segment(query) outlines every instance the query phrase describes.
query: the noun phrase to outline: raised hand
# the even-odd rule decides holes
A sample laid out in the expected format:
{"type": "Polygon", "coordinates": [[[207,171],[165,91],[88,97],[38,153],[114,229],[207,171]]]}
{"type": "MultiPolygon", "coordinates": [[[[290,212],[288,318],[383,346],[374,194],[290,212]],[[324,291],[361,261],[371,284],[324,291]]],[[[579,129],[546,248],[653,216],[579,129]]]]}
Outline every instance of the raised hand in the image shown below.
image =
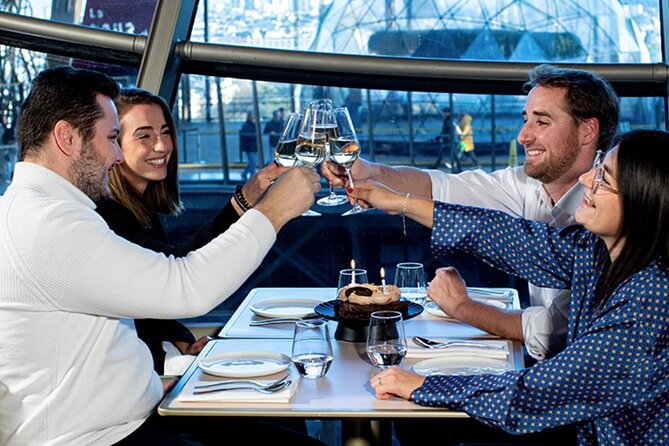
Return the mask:
{"type": "Polygon", "coordinates": [[[313,169],[306,167],[293,167],[284,172],[267,191],[264,196],[254,208],[264,214],[272,223],[277,231],[289,220],[300,215],[314,203],[314,194],[320,190],[320,177],[313,169]]]}
{"type": "Polygon", "coordinates": [[[242,192],[249,203],[253,206],[259,201],[268,189],[274,182],[277,178],[291,168],[287,167],[280,167],[276,162],[271,162],[253,175],[243,187],[242,192]]]}

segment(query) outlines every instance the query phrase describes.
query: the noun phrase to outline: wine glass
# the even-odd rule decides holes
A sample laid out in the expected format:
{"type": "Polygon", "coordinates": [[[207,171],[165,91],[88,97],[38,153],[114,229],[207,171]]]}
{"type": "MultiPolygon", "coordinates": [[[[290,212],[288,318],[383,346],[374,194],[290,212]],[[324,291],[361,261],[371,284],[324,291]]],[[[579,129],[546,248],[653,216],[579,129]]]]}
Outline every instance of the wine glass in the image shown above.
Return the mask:
{"type": "Polygon", "coordinates": [[[313,101],[305,111],[304,116],[301,123],[296,145],[295,155],[301,164],[315,169],[325,158],[327,151],[327,143],[329,138],[333,137],[336,129],[331,110],[327,104],[327,100],[313,101]]]}
{"type": "Polygon", "coordinates": [[[400,290],[402,298],[408,301],[420,304],[425,305],[427,298],[427,288],[424,268],[422,263],[414,262],[403,262],[397,264],[395,279],[395,284],[400,290]]]}
{"type": "MultiPolygon", "coordinates": [[[[338,206],[347,202],[349,200],[345,196],[336,194],[333,183],[329,180],[329,193],[328,195],[317,200],[318,205],[329,207],[330,206],[338,206]]],[[[326,159],[331,161],[331,156],[328,143],[332,138],[336,138],[338,130],[334,121],[331,121],[327,127],[326,133],[328,141],[326,141],[326,159]],[[328,127],[333,124],[334,128],[328,127]]],[[[322,99],[310,102],[310,105],[326,112],[332,112],[332,101],[329,99],[322,99]]]]}
{"type": "MultiPolygon", "coordinates": [[[[285,125],[274,152],[274,160],[279,166],[286,167],[300,166],[300,162],[295,154],[297,140],[300,130],[300,126],[304,115],[299,113],[291,113],[288,117],[285,125]]],[[[302,214],[304,216],[319,216],[322,215],[318,212],[309,209],[302,214]]]]}
{"type": "Polygon", "coordinates": [[[291,113],[288,117],[284,128],[281,134],[274,152],[274,160],[279,166],[286,167],[292,167],[298,165],[299,163],[295,153],[296,146],[303,114],[297,113],[291,113]]]}
{"type": "Polygon", "coordinates": [[[375,366],[383,369],[395,365],[399,365],[406,355],[407,349],[402,313],[398,311],[390,311],[384,310],[373,312],[370,317],[369,329],[366,346],[366,352],[370,360],[375,366]]]}
{"type": "MultiPolygon", "coordinates": [[[[345,168],[350,188],[354,187],[353,179],[351,175],[350,169],[360,154],[360,147],[355,130],[353,125],[347,107],[334,109],[332,112],[333,117],[338,129],[338,135],[329,141],[331,159],[337,164],[345,168]]],[[[352,208],[341,215],[345,216],[367,211],[357,201],[352,208]]]]}

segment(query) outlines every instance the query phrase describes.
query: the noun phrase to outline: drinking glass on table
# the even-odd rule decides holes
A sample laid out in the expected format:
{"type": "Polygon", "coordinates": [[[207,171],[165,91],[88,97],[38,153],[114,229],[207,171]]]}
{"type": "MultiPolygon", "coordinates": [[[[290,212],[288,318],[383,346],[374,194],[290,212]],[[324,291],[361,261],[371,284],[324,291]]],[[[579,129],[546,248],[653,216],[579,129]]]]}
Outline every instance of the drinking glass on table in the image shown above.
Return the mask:
{"type": "Polygon", "coordinates": [[[366,269],[356,268],[349,268],[340,270],[337,290],[337,294],[343,288],[348,285],[361,284],[369,283],[366,269]]]}
{"type": "Polygon", "coordinates": [[[427,287],[424,268],[422,263],[414,262],[403,262],[396,265],[395,284],[400,290],[402,298],[408,301],[417,303],[421,305],[425,305],[427,298],[427,287]]]}
{"type": "MultiPolygon", "coordinates": [[[[300,128],[304,115],[299,113],[291,113],[288,117],[287,121],[275,149],[274,160],[277,164],[283,167],[291,167],[300,165],[300,162],[295,154],[298,136],[299,136],[300,128]]],[[[320,216],[321,214],[315,211],[309,209],[302,214],[304,216],[320,216]]]]}
{"type": "Polygon", "coordinates": [[[322,377],[327,373],[333,360],[333,354],[327,321],[323,319],[311,319],[307,320],[300,320],[295,324],[291,355],[291,359],[299,373],[302,377],[313,379],[322,377]]]}
{"type": "Polygon", "coordinates": [[[395,365],[399,365],[405,356],[407,351],[406,341],[402,313],[398,311],[390,311],[385,310],[373,312],[370,317],[369,329],[366,346],[366,352],[370,360],[375,366],[383,369],[395,365]]]}
{"type": "MultiPolygon", "coordinates": [[[[354,188],[354,184],[350,169],[360,154],[360,147],[355,130],[353,125],[347,108],[344,107],[335,109],[331,111],[338,130],[338,135],[329,141],[330,156],[331,160],[345,169],[349,183],[349,187],[354,188]]],[[[341,215],[345,216],[367,211],[357,201],[352,208],[341,215]]]]}

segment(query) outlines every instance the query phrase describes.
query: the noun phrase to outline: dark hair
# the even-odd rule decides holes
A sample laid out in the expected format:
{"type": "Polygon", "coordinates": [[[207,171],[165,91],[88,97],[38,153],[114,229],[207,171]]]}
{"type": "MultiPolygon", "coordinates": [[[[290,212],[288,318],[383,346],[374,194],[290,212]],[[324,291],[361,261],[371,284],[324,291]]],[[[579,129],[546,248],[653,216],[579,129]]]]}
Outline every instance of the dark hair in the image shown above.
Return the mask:
{"type": "MultiPolygon", "coordinates": [[[[126,113],[136,105],[145,104],[150,105],[154,104],[160,106],[168,126],[173,145],[173,151],[168,162],[166,179],[159,181],[149,181],[143,195],[133,188],[123,175],[121,165],[115,164],[110,175],[110,187],[113,199],[131,211],[136,220],[144,227],[151,227],[151,214],[160,213],[170,215],[178,215],[183,208],[180,198],[178,182],[178,153],[176,127],[169,107],[164,99],[148,91],[136,88],[124,88],[115,102],[120,121],[126,113]]],[[[123,134],[123,127],[120,132],[123,134]]]]}
{"type": "Polygon", "coordinates": [[[106,74],[92,70],[78,69],[67,66],[61,66],[44,70],[33,80],[30,93],[22,105],[17,124],[17,139],[20,149],[20,157],[23,161],[28,154],[37,155],[58,121],[64,120],[71,124],[79,133],[84,141],[90,141],[95,135],[95,123],[105,115],[97,100],[97,95],[103,95],[115,100],[119,93],[118,84],[106,74]]]}
{"type": "Polygon", "coordinates": [[[657,130],[636,130],[621,135],[618,147],[616,180],[621,194],[623,215],[619,241],[624,239],[624,244],[619,255],[605,272],[602,279],[600,296],[607,296],[613,293],[616,287],[627,278],[641,269],[658,256],[662,265],[669,266],[669,154],[669,133],[657,130]]]}
{"type": "Polygon", "coordinates": [[[594,73],[582,70],[559,68],[546,64],[542,64],[529,71],[529,80],[523,85],[526,92],[537,86],[556,88],[563,88],[567,90],[565,98],[568,113],[579,123],[586,119],[597,118],[600,130],[598,141],[598,149],[605,151],[611,147],[611,143],[617,131],[619,116],[619,100],[611,85],[602,77],[594,73]]]}

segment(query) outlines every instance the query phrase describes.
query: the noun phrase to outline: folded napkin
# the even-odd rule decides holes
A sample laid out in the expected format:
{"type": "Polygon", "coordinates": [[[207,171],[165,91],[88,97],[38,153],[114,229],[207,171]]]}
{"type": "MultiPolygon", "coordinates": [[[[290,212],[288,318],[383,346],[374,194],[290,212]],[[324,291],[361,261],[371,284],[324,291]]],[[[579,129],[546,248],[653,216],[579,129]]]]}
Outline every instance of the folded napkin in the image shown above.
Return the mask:
{"type": "Polygon", "coordinates": [[[506,301],[511,302],[512,298],[511,294],[509,290],[482,289],[472,288],[468,288],[467,291],[469,297],[473,299],[479,299],[484,300],[488,299],[491,300],[506,301]]]}
{"type": "Polygon", "coordinates": [[[182,376],[195,358],[195,356],[182,354],[175,345],[170,342],[162,341],[162,347],[166,354],[164,364],[164,375],[169,376],[182,376]]]}
{"type": "MultiPolygon", "coordinates": [[[[299,380],[291,376],[292,383],[286,388],[280,391],[273,393],[263,393],[255,390],[249,389],[229,390],[198,394],[193,394],[195,384],[202,381],[188,381],[176,399],[179,402],[216,402],[249,403],[288,403],[297,389],[299,380]]],[[[263,384],[264,380],[259,380],[254,378],[253,380],[263,384]]],[[[275,379],[266,380],[267,383],[275,381],[275,379]]]]}
{"type": "Polygon", "coordinates": [[[483,344],[498,345],[504,347],[498,350],[496,349],[488,349],[472,346],[451,346],[440,349],[431,349],[416,345],[411,339],[407,339],[407,353],[405,357],[408,359],[415,359],[430,358],[448,356],[464,356],[479,357],[506,360],[509,354],[508,344],[506,340],[476,340],[483,344]]]}

